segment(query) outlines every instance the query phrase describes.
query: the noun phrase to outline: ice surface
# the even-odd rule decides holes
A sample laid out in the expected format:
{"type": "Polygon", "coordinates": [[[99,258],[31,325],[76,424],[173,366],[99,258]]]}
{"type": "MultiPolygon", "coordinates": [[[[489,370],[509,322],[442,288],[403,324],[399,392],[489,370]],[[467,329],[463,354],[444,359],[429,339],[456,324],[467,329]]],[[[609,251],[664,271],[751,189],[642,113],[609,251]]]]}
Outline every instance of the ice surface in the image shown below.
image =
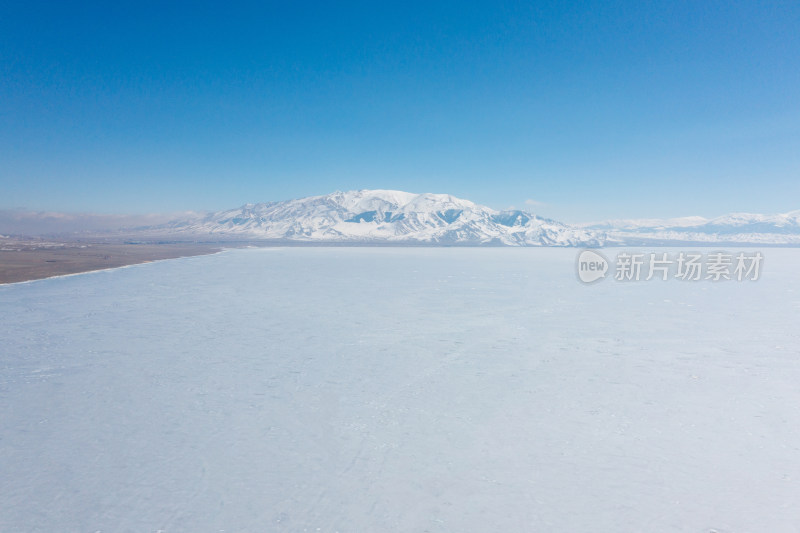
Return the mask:
{"type": "Polygon", "coordinates": [[[613,282],[584,286],[574,276],[576,249],[289,248],[242,250],[70,277],[0,287],[0,531],[211,531],[417,531],[444,532],[527,531],[592,532],[643,531],[800,531],[800,249],[765,249],[762,277],[758,282],[613,282]]]}

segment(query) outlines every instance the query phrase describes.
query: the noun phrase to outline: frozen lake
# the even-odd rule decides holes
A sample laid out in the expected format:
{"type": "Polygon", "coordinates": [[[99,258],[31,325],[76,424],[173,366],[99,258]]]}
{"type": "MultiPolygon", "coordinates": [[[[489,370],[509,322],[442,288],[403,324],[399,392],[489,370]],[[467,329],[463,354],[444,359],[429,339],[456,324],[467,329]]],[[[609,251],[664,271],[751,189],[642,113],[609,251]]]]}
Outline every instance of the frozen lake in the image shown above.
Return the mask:
{"type": "Polygon", "coordinates": [[[800,531],[800,249],[765,249],[761,279],[755,282],[661,281],[579,283],[575,273],[576,249],[277,248],[244,250],[0,287],[0,531],[174,532],[297,531],[347,532],[630,531],[721,532],[800,531]]]}

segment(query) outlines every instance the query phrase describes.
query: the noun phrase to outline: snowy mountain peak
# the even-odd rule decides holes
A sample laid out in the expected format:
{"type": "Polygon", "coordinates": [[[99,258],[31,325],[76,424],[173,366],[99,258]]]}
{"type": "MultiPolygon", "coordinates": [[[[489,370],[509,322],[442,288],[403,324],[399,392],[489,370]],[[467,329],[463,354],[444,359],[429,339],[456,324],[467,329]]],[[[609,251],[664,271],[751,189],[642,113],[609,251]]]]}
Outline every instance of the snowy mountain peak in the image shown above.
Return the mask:
{"type": "Polygon", "coordinates": [[[193,220],[177,220],[152,230],[167,232],[180,232],[224,238],[237,238],[318,242],[465,244],[475,245],[486,244],[525,246],[535,245],[603,245],[604,236],[597,232],[568,226],[521,211],[497,211],[448,194],[424,193],[420,194],[393,190],[357,190],[271,203],[247,204],[239,208],[215,213],[193,220]]]}
{"type": "Polygon", "coordinates": [[[278,202],[247,204],[238,208],[209,214],[203,217],[185,218],[149,228],[149,232],[159,234],[189,234],[196,237],[223,239],[384,244],[399,243],[457,245],[566,246],[638,245],[736,243],[759,244],[800,244],[800,210],[774,215],[735,213],[711,219],[694,216],[666,219],[615,220],[600,223],[570,226],[520,210],[498,211],[449,194],[415,193],[393,190],[355,190],[278,202]]]}
{"type": "Polygon", "coordinates": [[[428,212],[445,209],[474,209],[477,205],[467,200],[457,198],[448,194],[441,194],[427,193],[419,194],[393,190],[359,190],[343,192],[339,191],[325,196],[312,197],[308,199],[318,199],[324,202],[337,205],[351,212],[361,212],[373,210],[379,211],[428,212]]]}

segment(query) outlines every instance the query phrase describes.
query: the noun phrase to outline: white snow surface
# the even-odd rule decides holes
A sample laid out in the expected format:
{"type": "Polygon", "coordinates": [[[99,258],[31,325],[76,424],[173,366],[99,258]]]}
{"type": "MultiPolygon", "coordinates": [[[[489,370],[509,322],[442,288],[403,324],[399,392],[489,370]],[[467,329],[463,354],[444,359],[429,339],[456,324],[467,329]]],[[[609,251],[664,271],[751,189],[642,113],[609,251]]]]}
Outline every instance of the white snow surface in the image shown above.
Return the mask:
{"type": "Polygon", "coordinates": [[[800,276],[800,250],[765,249],[762,276],[757,282],[601,282],[586,287],[575,277],[576,250],[544,248],[363,248],[248,249],[0,287],[0,528],[1,532],[108,531],[451,532],[524,531],[790,532],[800,528],[800,276]]]}

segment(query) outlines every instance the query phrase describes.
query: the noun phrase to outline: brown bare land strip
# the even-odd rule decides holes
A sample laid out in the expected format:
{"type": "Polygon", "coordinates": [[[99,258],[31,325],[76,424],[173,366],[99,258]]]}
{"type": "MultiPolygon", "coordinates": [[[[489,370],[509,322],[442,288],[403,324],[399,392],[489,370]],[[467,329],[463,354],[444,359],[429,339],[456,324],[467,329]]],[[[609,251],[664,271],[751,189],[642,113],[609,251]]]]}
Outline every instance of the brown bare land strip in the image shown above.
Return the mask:
{"type": "Polygon", "coordinates": [[[179,243],[135,243],[66,242],[35,240],[18,240],[0,237],[0,284],[18,282],[118,267],[165,259],[210,254],[219,251],[222,247],[209,244],[179,243]]]}

